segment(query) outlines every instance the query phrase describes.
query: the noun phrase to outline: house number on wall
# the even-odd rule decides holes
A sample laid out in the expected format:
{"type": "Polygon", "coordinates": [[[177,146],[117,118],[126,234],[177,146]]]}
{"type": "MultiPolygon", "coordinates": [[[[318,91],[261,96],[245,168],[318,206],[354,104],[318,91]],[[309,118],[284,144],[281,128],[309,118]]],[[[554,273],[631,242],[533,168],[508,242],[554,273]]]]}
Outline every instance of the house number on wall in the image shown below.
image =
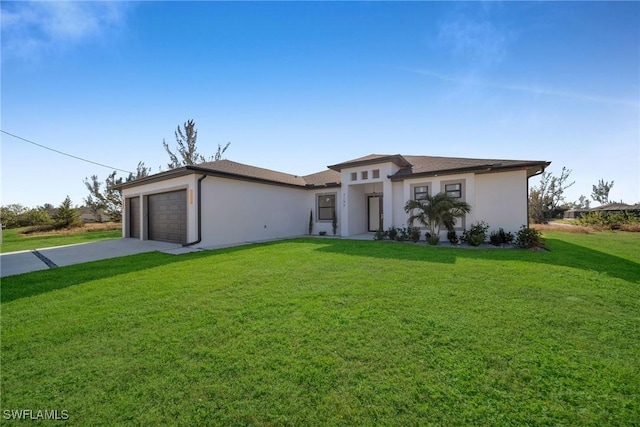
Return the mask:
{"type": "Polygon", "coordinates": [[[343,202],[342,206],[345,207],[346,207],[346,193],[344,193],[342,194],[343,198],[343,202]]]}

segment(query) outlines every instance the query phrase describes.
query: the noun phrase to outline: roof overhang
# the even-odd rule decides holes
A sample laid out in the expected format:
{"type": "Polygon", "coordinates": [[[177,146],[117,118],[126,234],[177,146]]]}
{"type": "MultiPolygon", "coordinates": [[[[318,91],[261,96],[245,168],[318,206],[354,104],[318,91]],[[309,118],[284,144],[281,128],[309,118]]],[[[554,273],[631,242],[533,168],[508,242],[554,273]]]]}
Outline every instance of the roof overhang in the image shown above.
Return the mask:
{"type": "Polygon", "coordinates": [[[389,178],[393,181],[400,181],[411,178],[428,177],[435,177],[443,175],[450,175],[467,173],[482,174],[504,172],[527,169],[527,178],[544,172],[545,168],[549,166],[552,162],[538,161],[532,162],[522,162],[515,165],[504,165],[499,163],[476,165],[467,167],[443,169],[417,173],[403,173],[402,169],[389,178]]]}
{"type": "Polygon", "coordinates": [[[299,189],[308,189],[323,188],[340,187],[341,183],[329,183],[317,185],[299,185],[261,178],[204,168],[193,165],[188,165],[179,168],[130,181],[110,187],[117,190],[121,190],[147,184],[159,182],[184,176],[195,174],[199,174],[237,180],[260,183],[299,189]]]}
{"type": "Polygon", "coordinates": [[[339,172],[343,169],[362,166],[391,162],[402,168],[409,167],[412,165],[401,155],[398,154],[394,155],[382,156],[369,159],[358,160],[350,161],[333,165],[327,166],[330,169],[339,172]]]}

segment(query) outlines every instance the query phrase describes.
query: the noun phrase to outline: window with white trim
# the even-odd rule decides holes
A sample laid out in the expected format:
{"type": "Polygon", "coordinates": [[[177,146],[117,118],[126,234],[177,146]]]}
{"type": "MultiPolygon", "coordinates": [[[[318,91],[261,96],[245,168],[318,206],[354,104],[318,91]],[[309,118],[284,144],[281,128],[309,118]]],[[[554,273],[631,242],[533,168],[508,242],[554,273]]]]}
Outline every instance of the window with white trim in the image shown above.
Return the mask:
{"type": "Polygon", "coordinates": [[[380,171],[379,169],[376,169],[372,170],[372,178],[374,179],[378,179],[380,176],[380,171]]]}
{"type": "Polygon", "coordinates": [[[361,179],[363,180],[367,180],[368,178],[368,171],[362,171],[361,174],[361,179]]]}
{"type": "Polygon", "coordinates": [[[351,175],[351,181],[357,181],[357,172],[352,172],[351,175]]]}

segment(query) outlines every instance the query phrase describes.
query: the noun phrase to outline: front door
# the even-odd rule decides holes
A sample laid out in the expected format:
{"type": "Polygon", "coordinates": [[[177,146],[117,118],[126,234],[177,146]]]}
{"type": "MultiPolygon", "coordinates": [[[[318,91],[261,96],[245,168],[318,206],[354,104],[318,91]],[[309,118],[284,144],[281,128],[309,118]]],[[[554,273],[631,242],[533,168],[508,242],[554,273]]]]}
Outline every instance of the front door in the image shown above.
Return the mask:
{"type": "Polygon", "coordinates": [[[368,196],[368,231],[373,232],[378,230],[382,228],[382,196],[368,196]]]}

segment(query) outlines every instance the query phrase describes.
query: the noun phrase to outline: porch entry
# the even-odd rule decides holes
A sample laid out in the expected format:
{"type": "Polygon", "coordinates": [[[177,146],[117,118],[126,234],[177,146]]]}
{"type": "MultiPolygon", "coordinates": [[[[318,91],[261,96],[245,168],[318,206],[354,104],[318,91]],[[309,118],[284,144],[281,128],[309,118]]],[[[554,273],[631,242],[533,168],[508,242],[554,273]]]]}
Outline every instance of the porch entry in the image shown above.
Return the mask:
{"type": "Polygon", "coordinates": [[[368,196],[368,231],[374,232],[381,228],[383,223],[382,195],[375,195],[373,196],[368,196]]]}

